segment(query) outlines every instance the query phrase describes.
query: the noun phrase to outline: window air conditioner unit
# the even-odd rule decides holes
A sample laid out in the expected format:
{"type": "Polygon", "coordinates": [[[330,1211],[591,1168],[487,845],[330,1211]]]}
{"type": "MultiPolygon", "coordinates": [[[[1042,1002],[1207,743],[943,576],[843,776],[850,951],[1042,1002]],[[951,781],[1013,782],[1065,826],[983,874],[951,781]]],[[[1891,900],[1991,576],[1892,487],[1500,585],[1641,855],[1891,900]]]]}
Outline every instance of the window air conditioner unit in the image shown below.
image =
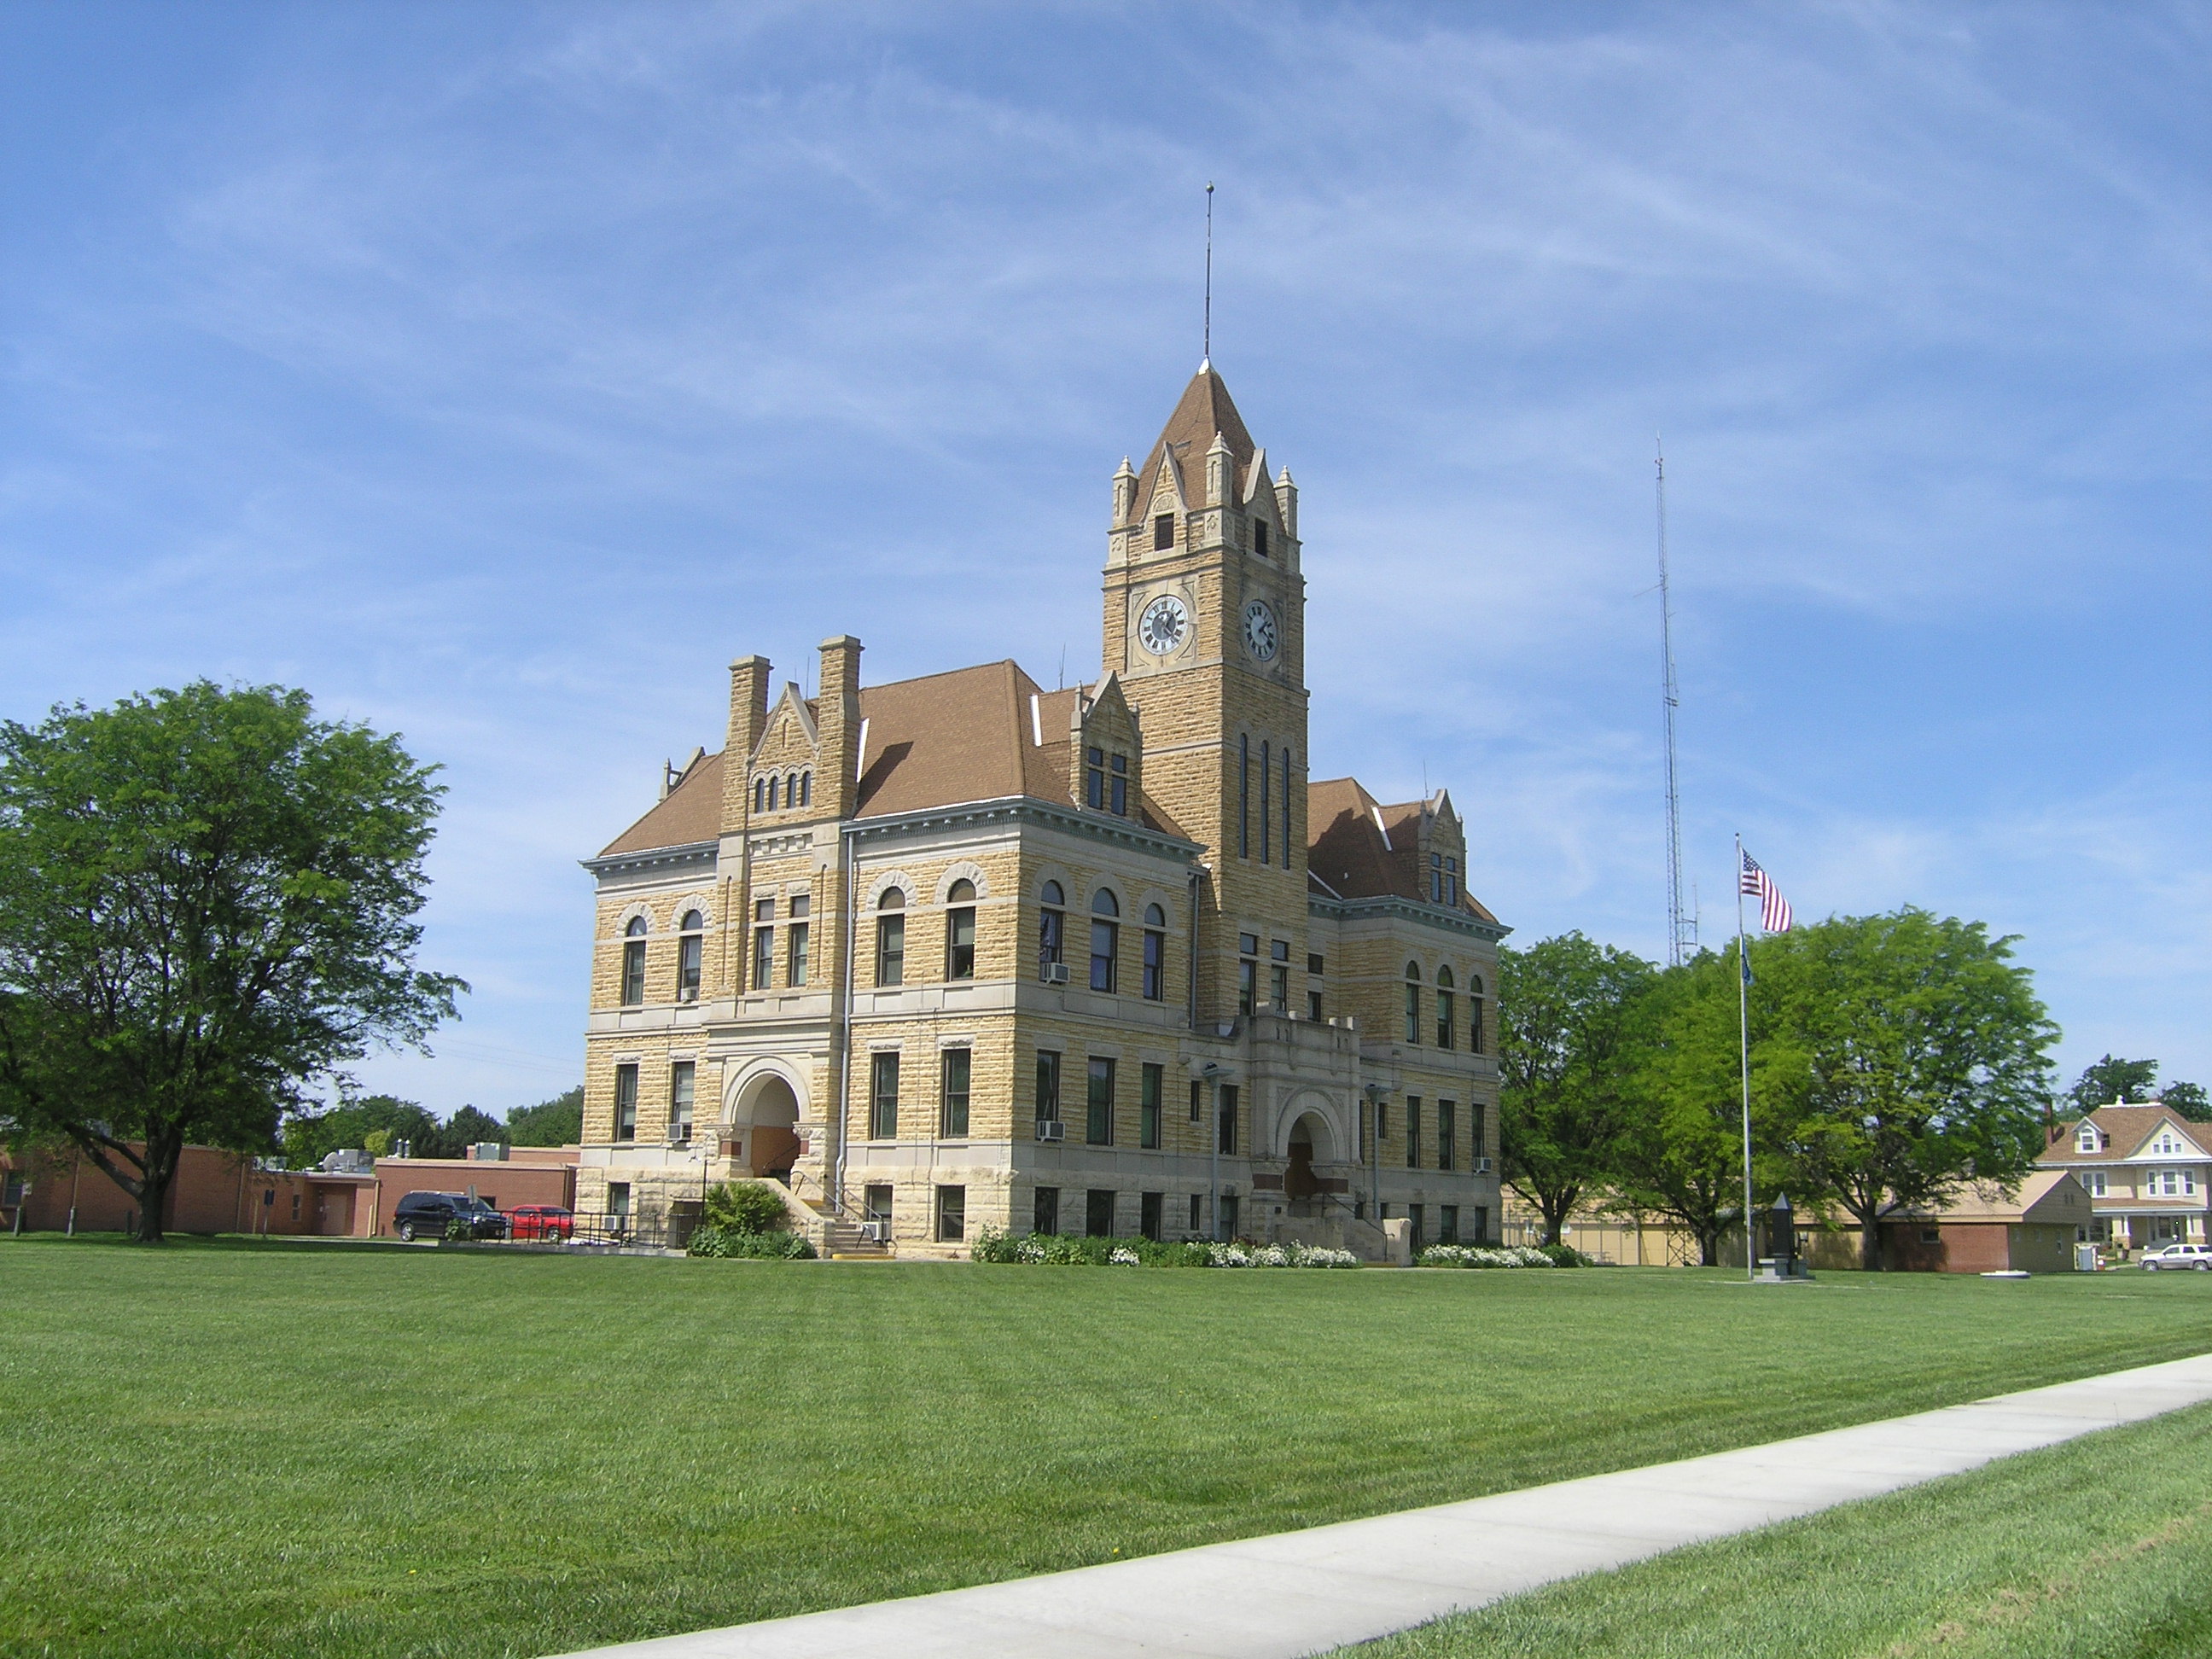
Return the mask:
{"type": "Polygon", "coordinates": [[[1486,1157],[1480,1157],[1474,1160],[1473,1169],[1474,1173],[1486,1175],[1492,1172],[1492,1160],[1486,1157]]]}
{"type": "Polygon", "coordinates": [[[1039,1120],[1036,1125],[1036,1139],[1040,1142],[1058,1142],[1063,1139],[1063,1125],[1059,1120],[1039,1120]]]}
{"type": "Polygon", "coordinates": [[[890,1242],[890,1223],[884,1220],[870,1220],[863,1223],[860,1229],[862,1236],[871,1242],[880,1244],[890,1242]]]}
{"type": "Polygon", "coordinates": [[[1064,985],[1069,982],[1070,975],[1068,965],[1063,963],[1048,963],[1042,965],[1041,977],[1043,983],[1064,985]]]}

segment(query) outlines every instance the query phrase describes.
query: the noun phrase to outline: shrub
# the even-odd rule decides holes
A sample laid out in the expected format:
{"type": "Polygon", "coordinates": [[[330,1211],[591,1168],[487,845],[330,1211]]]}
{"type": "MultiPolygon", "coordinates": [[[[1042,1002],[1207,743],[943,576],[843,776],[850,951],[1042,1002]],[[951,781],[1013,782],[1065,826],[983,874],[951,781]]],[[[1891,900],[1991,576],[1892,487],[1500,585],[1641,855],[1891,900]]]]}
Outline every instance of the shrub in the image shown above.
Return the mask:
{"type": "Polygon", "coordinates": [[[762,1235],[788,1231],[791,1216],[781,1194],[760,1181],[718,1183],[707,1193],[702,1209],[702,1223],[742,1235],[762,1235]]]}
{"type": "Polygon", "coordinates": [[[979,1262],[1010,1264],[1017,1260],[1017,1243],[1011,1234],[993,1225],[987,1224],[980,1229],[970,1248],[971,1260],[979,1262]]]}
{"type": "Polygon", "coordinates": [[[702,1257],[781,1260],[811,1260],[817,1255],[811,1244],[803,1235],[793,1231],[744,1232],[706,1221],[695,1229],[687,1247],[688,1255],[702,1257]]]}
{"type": "Polygon", "coordinates": [[[1231,1244],[1033,1234],[1017,1239],[992,1227],[981,1231],[971,1249],[972,1260],[986,1262],[1063,1266],[1236,1267],[1354,1267],[1362,1264],[1348,1251],[1311,1248],[1298,1244],[1255,1246],[1231,1244]]]}
{"type": "Polygon", "coordinates": [[[1543,1267],[1558,1265],[1546,1251],[1528,1246],[1482,1247],[1479,1246],[1437,1245],[1423,1249],[1415,1259],[1415,1265],[1426,1267],[1494,1268],[1543,1267]]]}
{"type": "Polygon", "coordinates": [[[1553,1266],[1565,1267],[1585,1267],[1598,1265],[1594,1258],[1564,1243],[1537,1247],[1553,1266]]]}

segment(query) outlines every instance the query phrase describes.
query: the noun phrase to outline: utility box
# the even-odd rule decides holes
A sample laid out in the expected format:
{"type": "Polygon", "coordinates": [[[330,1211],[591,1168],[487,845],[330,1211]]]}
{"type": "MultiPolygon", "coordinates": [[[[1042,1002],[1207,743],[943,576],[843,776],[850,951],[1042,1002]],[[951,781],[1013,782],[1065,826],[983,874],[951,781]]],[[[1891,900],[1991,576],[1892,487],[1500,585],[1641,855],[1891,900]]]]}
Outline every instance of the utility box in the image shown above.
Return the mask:
{"type": "Polygon", "coordinates": [[[2097,1273],[2100,1268],[2099,1247],[2094,1243],[2076,1243],[2074,1250],[2075,1272],[2097,1273]]]}

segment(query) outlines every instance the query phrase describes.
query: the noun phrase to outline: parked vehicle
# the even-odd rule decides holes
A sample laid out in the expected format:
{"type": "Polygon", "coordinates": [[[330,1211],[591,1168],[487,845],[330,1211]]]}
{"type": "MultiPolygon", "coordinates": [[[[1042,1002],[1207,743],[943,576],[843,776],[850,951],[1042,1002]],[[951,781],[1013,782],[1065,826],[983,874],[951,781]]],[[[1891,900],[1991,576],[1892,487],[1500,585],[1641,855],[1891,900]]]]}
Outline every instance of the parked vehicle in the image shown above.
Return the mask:
{"type": "Polygon", "coordinates": [[[525,1205],[516,1206],[507,1213],[511,1226],[511,1237],[517,1239],[568,1240],[574,1235],[575,1221],[573,1212],[565,1207],[550,1205],[525,1205]]]}
{"type": "Polygon", "coordinates": [[[2212,1246],[2191,1243],[2179,1243],[2144,1254],[2140,1265],[2147,1271],[2187,1268],[2201,1271],[2212,1271],[2212,1246]]]}
{"type": "Polygon", "coordinates": [[[457,1219],[468,1222],[471,1238],[506,1238],[509,1233],[509,1219],[480,1198],[471,1198],[465,1194],[419,1191],[405,1194],[395,1207],[392,1219],[394,1232],[404,1242],[422,1237],[441,1239],[446,1237],[451,1223],[457,1219]]]}

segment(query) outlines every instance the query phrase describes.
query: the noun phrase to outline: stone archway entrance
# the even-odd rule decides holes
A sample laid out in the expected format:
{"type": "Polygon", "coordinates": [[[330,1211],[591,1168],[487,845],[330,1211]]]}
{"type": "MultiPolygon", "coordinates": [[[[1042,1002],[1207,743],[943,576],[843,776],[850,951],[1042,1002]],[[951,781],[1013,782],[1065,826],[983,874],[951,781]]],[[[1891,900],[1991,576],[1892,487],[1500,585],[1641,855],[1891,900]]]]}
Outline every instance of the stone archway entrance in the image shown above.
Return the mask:
{"type": "Polygon", "coordinates": [[[734,1119],[743,1128],[745,1143],[744,1163],[755,1176],[776,1178],[787,1183],[802,1147],[796,1131],[800,1115],[795,1094],[787,1079],[772,1074],[758,1079],[742,1097],[734,1119]]]}
{"type": "Polygon", "coordinates": [[[1317,1143],[1327,1152],[1329,1144],[1326,1126],[1311,1112],[1301,1116],[1291,1127],[1287,1149],[1287,1164],[1284,1177],[1284,1188],[1286,1198],[1294,1201],[1311,1199],[1323,1189],[1314,1170],[1317,1143]]]}

